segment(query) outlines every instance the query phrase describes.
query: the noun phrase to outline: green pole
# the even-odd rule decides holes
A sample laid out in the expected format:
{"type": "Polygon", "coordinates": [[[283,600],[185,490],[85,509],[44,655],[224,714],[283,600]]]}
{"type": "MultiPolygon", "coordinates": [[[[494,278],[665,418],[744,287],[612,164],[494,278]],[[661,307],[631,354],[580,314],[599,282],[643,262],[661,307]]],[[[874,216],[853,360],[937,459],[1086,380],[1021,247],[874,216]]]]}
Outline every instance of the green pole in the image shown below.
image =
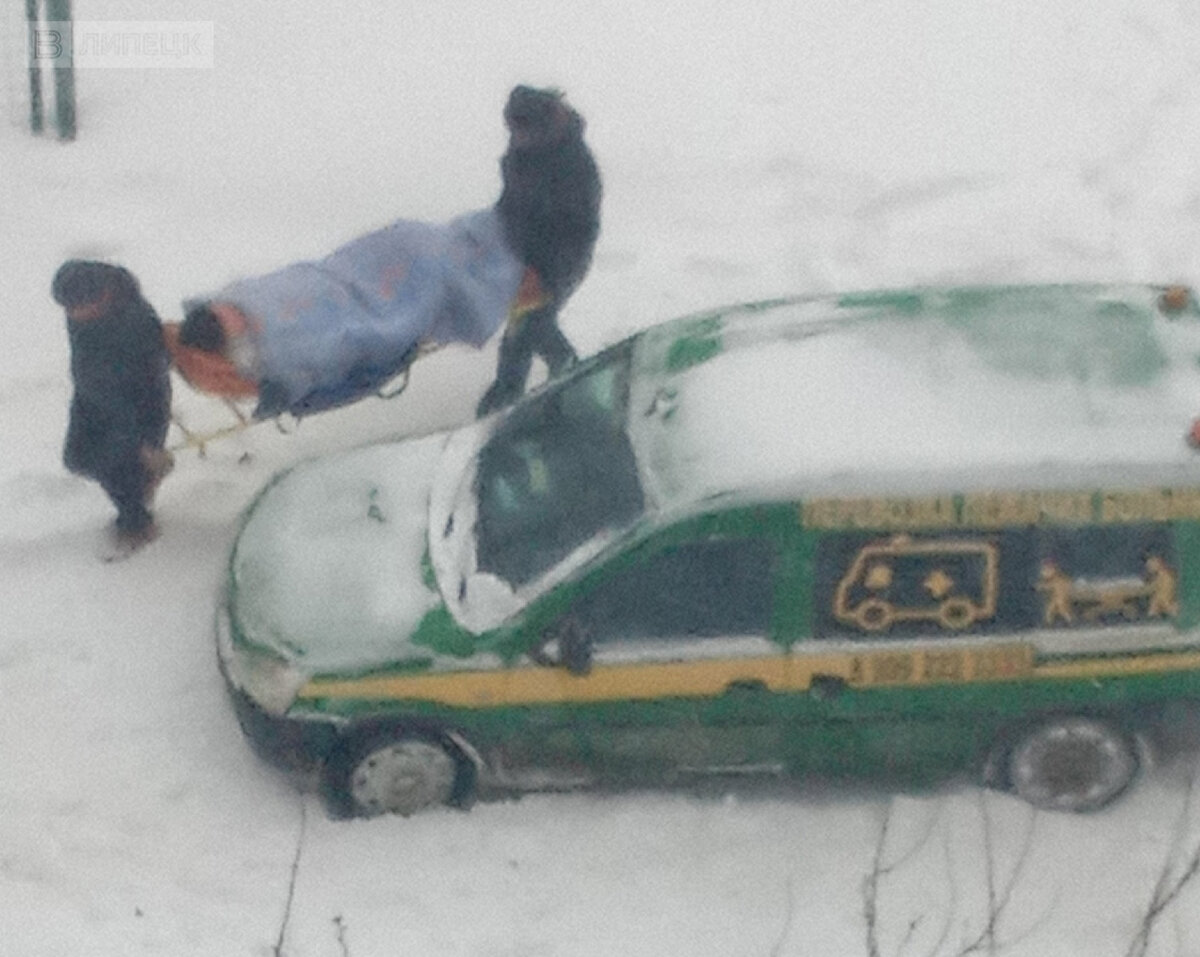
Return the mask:
{"type": "Polygon", "coordinates": [[[44,109],[40,66],[37,57],[38,0],[25,0],[27,27],[27,47],[30,100],[30,129],[35,134],[42,134],[44,127],[44,109]]]}
{"type": "MultiPolygon", "coordinates": [[[[56,113],[56,124],[59,138],[63,140],[74,140],[76,135],[76,119],[75,86],[73,58],[73,38],[69,36],[65,40],[62,54],[54,60],[54,78],[56,113]]],[[[61,24],[64,30],[70,31],[72,21],[71,0],[45,0],[46,19],[49,22],[61,24]]]]}

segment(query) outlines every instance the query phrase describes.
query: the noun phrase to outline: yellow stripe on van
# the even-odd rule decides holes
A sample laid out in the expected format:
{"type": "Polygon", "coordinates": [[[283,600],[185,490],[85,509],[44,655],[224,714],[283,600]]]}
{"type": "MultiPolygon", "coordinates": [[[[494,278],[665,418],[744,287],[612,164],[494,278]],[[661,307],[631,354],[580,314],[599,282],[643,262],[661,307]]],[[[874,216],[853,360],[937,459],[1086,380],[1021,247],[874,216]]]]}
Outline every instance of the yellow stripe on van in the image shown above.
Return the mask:
{"type": "Polygon", "coordinates": [[[1122,677],[1159,674],[1171,671],[1200,670],[1200,652],[1162,652],[1115,658],[1092,658],[1080,660],[1067,660],[1041,664],[1035,670],[1036,676],[1057,679],[1092,679],[1106,677],[1122,677]]]}
{"type": "Polygon", "coordinates": [[[299,698],[347,698],[377,700],[403,699],[432,701],[451,706],[477,708],[515,705],[634,700],[718,694],[735,681],[760,681],[770,690],[789,690],[795,687],[794,661],[782,655],[757,659],[715,660],[697,662],[614,665],[597,665],[588,676],[576,676],[561,668],[534,665],[477,672],[444,672],[417,676],[369,677],[340,681],[313,680],[301,690],[299,698]]]}
{"type": "Polygon", "coordinates": [[[1034,651],[1029,644],[1009,644],[958,649],[939,648],[877,651],[816,656],[784,655],[743,659],[597,665],[588,676],[576,676],[562,668],[533,665],[476,672],[449,672],[402,676],[378,676],[341,680],[312,680],[302,688],[298,699],[413,700],[466,708],[628,701],[683,697],[712,697],[744,683],[759,683],[770,691],[806,692],[816,677],[838,678],[852,688],[924,686],[1038,678],[1078,680],[1160,674],[1171,671],[1200,670],[1200,652],[1163,652],[1124,657],[1089,658],[1034,664],[1034,651]]]}
{"type": "Polygon", "coordinates": [[[336,680],[315,679],[303,686],[299,699],[414,700],[467,708],[641,700],[682,697],[711,697],[742,684],[758,683],[770,691],[807,691],[816,676],[840,679],[850,687],[903,686],[1009,680],[1027,676],[1033,672],[1033,649],[1028,644],[1005,644],[956,649],[883,650],[822,655],[788,655],[695,661],[597,664],[588,676],[573,675],[562,668],[533,665],[476,672],[460,671],[336,680]]]}

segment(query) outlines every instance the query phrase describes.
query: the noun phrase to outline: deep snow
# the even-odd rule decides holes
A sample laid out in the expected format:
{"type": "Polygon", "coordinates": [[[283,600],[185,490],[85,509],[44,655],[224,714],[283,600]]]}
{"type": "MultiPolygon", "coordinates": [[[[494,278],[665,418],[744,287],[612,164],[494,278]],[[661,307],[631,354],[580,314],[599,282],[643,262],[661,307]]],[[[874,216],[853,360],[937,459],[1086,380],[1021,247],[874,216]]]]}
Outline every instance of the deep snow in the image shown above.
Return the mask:
{"type": "MultiPolygon", "coordinates": [[[[497,195],[502,103],[512,83],[561,84],[584,115],[607,182],[604,230],[594,270],[565,313],[565,329],[585,354],[657,320],[715,304],[776,294],[947,282],[1200,280],[1200,7],[1183,0],[745,2],[720,5],[597,1],[587,5],[388,2],[253,4],[231,0],[76,0],[80,19],[212,20],[217,40],[214,70],[81,71],[78,142],[33,140],[19,124],[21,73],[6,60],[3,84],[11,122],[0,128],[0,313],[8,363],[0,384],[0,868],[0,955],[268,955],[307,957],[394,955],[956,955],[983,931],[988,895],[1001,895],[1027,841],[1030,848],[994,937],[1008,955],[1124,955],[1168,854],[1200,841],[1200,810],[1186,806],[1188,767],[1167,767],[1113,809],[1085,818],[1034,814],[1016,801],[959,784],[923,796],[815,785],[711,792],[548,796],[402,820],[336,823],[248,752],[223,694],[210,638],[213,599],[238,511],[272,472],[301,458],[389,434],[418,433],[467,419],[493,368],[494,352],[446,351],[422,361],[404,398],[313,418],[287,437],[267,425],[182,459],[160,495],[163,539],[124,565],[101,565],[94,556],[111,513],[98,488],[64,474],[58,460],[69,390],[63,322],[47,293],[53,270],[68,255],[104,256],[131,266],[164,316],[194,292],[328,250],[397,216],[443,219],[487,204],[497,195]],[[874,935],[864,911],[864,886],[887,823],[874,935]]],[[[1200,950],[1194,889],[1164,915],[1149,952],[1186,955],[1200,950]]],[[[180,390],[177,406],[194,423],[213,416],[213,404],[180,390]]],[[[21,50],[11,3],[0,53],[21,50]]]]}

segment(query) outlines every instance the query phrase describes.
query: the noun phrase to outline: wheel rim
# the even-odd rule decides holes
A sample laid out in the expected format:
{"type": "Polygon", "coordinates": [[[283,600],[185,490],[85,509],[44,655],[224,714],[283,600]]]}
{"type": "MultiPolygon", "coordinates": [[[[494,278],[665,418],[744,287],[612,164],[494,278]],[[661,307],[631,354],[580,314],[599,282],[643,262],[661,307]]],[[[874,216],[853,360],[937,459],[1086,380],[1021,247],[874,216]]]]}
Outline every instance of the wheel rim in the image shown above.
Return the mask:
{"type": "Polygon", "coordinates": [[[442,746],[423,740],[411,738],[388,742],[367,751],[356,764],[349,778],[349,792],[357,808],[364,815],[391,813],[408,815],[425,808],[448,803],[452,797],[457,773],[456,763],[442,746]]]}
{"type": "Polygon", "coordinates": [[[1083,811],[1098,809],[1120,794],[1132,779],[1137,767],[1137,759],[1125,736],[1105,723],[1085,718],[1057,720],[1042,726],[1022,741],[1012,753],[1010,763],[1011,780],[1018,795],[1034,806],[1052,810],[1083,811]]]}

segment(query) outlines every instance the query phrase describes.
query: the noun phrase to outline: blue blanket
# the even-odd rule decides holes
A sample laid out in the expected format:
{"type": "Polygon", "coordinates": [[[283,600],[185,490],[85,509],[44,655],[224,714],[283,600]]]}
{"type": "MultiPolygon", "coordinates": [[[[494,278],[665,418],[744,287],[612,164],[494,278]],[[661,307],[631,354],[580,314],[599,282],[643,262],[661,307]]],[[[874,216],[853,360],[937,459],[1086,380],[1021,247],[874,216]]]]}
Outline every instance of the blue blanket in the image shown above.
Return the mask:
{"type": "Polygon", "coordinates": [[[266,275],[237,281],[209,296],[184,304],[185,310],[200,302],[229,302],[249,318],[248,341],[232,351],[240,372],[259,384],[259,404],[254,415],[264,418],[285,411],[302,415],[350,402],[375,391],[407,366],[422,340],[435,343],[462,342],[480,347],[503,325],[519,287],[525,266],[507,248],[499,218],[491,207],[439,224],[403,220],[349,242],[321,260],[296,263],[266,275]]]}

